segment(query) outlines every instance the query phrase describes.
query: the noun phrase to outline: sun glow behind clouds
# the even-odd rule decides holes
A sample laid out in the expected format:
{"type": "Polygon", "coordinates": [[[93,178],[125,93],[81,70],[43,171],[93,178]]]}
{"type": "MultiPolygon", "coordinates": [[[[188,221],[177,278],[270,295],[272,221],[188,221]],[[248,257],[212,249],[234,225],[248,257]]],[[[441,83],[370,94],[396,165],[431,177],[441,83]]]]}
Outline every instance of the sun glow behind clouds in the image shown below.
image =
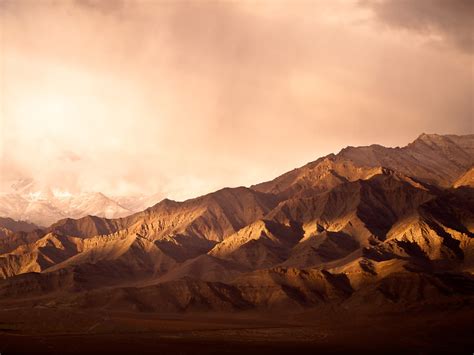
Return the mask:
{"type": "MultiPolygon", "coordinates": [[[[110,161],[138,152],[133,148],[138,145],[142,126],[137,118],[146,119],[148,112],[145,104],[138,94],[139,90],[132,84],[107,74],[87,71],[79,67],[63,65],[59,63],[37,60],[33,62],[24,56],[7,53],[5,64],[7,69],[3,95],[9,99],[3,102],[4,145],[14,147],[16,168],[31,175],[43,178],[49,174],[45,182],[66,189],[75,189],[84,164],[73,164],[78,161],[87,162],[87,168],[97,169],[97,185],[89,188],[109,190],[112,184],[106,180],[113,174],[126,175],[128,169],[133,167],[110,165],[110,161]],[[103,160],[104,154],[109,160],[103,160]],[[19,73],[21,77],[13,77],[19,73]]],[[[159,120],[153,119],[145,134],[158,130],[159,120]]]]}
{"type": "Polygon", "coordinates": [[[12,73],[23,72],[21,80],[7,77],[5,88],[9,100],[5,105],[8,122],[16,126],[29,140],[32,136],[51,139],[62,139],[71,140],[64,133],[75,133],[75,139],[70,143],[86,146],[90,139],[99,134],[102,142],[106,142],[112,138],[101,134],[112,122],[124,131],[128,131],[133,125],[132,117],[141,113],[140,100],[133,92],[133,87],[105,74],[91,73],[78,68],[63,66],[47,63],[37,63],[33,65],[24,58],[14,58],[6,64],[12,73]]]}
{"type": "Polygon", "coordinates": [[[225,186],[249,185],[265,180],[348,145],[378,143],[391,146],[406,144],[421,132],[466,133],[472,130],[472,65],[470,58],[448,46],[442,50],[428,43],[425,34],[387,29],[378,23],[371,8],[362,6],[360,1],[222,1],[60,1],[0,0],[0,30],[3,34],[0,46],[0,61],[2,65],[0,135],[0,190],[14,178],[32,178],[39,183],[74,193],[82,191],[100,191],[108,195],[155,194],[176,199],[190,198],[225,186]]]}

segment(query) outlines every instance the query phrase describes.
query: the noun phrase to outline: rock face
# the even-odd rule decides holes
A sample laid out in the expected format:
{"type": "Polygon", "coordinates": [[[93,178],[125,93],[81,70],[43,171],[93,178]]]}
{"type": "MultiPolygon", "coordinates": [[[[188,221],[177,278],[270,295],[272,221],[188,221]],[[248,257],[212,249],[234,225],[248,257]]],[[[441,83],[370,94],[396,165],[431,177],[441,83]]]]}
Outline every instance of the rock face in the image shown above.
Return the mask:
{"type": "Polygon", "coordinates": [[[54,297],[54,302],[90,307],[174,311],[194,310],[295,309],[331,304],[343,304],[348,307],[367,305],[367,299],[374,305],[400,304],[430,301],[448,302],[454,297],[472,297],[474,293],[472,274],[474,270],[474,193],[472,182],[474,159],[474,136],[423,135],[403,148],[387,148],[376,145],[343,149],[339,154],[326,156],[274,179],[251,187],[227,188],[181,203],[165,199],[152,207],[124,218],[112,219],[89,216],[78,219],[64,219],[42,230],[32,228],[21,232],[10,225],[0,228],[0,293],[4,297],[54,297]]]}
{"type": "Polygon", "coordinates": [[[474,168],[472,168],[462,175],[453,183],[453,187],[456,188],[460,187],[465,186],[473,188],[474,186],[474,168]]]}

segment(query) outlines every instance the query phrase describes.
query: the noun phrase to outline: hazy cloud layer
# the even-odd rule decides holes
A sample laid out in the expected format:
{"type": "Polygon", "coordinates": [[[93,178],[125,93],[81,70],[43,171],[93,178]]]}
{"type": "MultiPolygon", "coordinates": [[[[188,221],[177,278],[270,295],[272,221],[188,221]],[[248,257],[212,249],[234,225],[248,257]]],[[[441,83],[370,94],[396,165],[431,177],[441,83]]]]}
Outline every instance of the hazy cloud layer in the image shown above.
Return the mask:
{"type": "MultiPolygon", "coordinates": [[[[472,57],[466,50],[462,25],[436,18],[442,1],[415,2],[423,6],[433,4],[431,15],[420,14],[418,23],[412,15],[421,9],[411,9],[405,2],[361,3],[357,1],[225,1],[50,1],[0,0],[1,42],[1,182],[5,188],[16,177],[32,177],[44,184],[67,190],[98,190],[108,194],[161,193],[172,198],[187,198],[225,186],[246,185],[264,180],[347,145],[369,144],[404,145],[422,132],[473,133],[473,96],[472,57]],[[457,45],[441,47],[426,45],[435,35],[457,45]],[[401,27],[413,30],[398,31],[401,27]]],[[[449,18],[459,18],[453,11],[449,18]]]]}

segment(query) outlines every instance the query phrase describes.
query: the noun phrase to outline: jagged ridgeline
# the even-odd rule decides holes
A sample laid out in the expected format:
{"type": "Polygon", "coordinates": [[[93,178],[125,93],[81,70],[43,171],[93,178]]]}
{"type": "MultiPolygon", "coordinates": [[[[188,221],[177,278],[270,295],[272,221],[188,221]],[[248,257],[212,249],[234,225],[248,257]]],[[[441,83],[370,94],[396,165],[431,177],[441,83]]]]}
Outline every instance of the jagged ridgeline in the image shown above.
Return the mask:
{"type": "Polygon", "coordinates": [[[377,145],[344,148],[340,153],[326,156],[274,179],[251,187],[226,188],[185,202],[164,200],[152,207],[124,218],[109,219],[90,216],[79,219],[63,219],[45,229],[7,219],[0,220],[0,298],[4,300],[36,297],[54,304],[158,311],[276,309],[298,309],[328,305],[370,307],[388,305],[415,304],[421,302],[439,303],[473,297],[474,281],[471,275],[474,269],[474,135],[424,135],[402,148],[387,148],[377,145]]]}

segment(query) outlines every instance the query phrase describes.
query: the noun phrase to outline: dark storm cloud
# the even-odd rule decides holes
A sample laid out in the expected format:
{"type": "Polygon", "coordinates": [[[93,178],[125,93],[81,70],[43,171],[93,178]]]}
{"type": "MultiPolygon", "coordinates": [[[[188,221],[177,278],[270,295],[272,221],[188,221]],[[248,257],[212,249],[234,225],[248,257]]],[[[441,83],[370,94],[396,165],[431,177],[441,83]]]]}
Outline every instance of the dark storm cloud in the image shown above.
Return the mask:
{"type": "Polygon", "coordinates": [[[362,1],[363,6],[371,7],[379,20],[390,26],[407,29],[411,31],[415,31],[423,35],[440,36],[442,40],[459,48],[460,50],[472,53],[474,49],[473,42],[474,20],[474,1],[470,0],[385,0],[381,1],[362,1]]]}

